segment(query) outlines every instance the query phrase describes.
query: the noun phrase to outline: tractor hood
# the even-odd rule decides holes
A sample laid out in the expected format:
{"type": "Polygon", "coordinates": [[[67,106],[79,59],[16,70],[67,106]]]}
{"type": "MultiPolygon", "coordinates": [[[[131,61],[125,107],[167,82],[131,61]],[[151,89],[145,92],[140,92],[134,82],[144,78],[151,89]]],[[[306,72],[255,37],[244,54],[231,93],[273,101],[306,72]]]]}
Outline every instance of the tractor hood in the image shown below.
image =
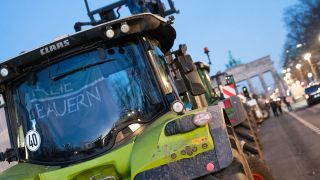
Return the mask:
{"type": "MultiPolygon", "coordinates": [[[[128,179],[146,170],[150,169],[184,158],[182,156],[172,159],[171,154],[177,151],[181,151],[186,145],[192,145],[193,139],[207,136],[208,134],[204,127],[196,130],[184,138],[180,138],[180,142],[176,144],[177,137],[171,137],[168,139],[164,134],[164,128],[167,123],[176,119],[189,116],[197,112],[188,113],[181,117],[172,112],[169,112],[153,122],[153,123],[144,128],[143,132],[125,144],[116,148],[97,158],[81,163],[75,164],[62,168],[58,166],[44,166],[26,163],[20,163],[14,166],[0,174],[0,179],[20,179],[24,180],[43,179],[75,179],[79,180],[84,179],[89,179],[93,177],[99,179],[108,177],[112,179],[128,179]]],[[[213,142],[211,141],[209,146],[213,147],[213,142]]],[[[200,150],[198,153],[204,152],[200,150]]]]}
{"type": "Polygon", "coordinates": [[[4,172],[0,174],[0,179],[15,179],[32,180],[37,179],[41,180],[62,179],[75,179],[79,180],[92,178],[103,179],[152,179],[156,178],[183,179],[191,179],[205,175],[210,173],[205,167],[209,163],[214,164],[214,169],[211,173],[216,172],[230,165],[232,158],[231,149],[221,109],[217,106],[189,112],[181,116],[179,116],[172,112],[167,113],[145,127],[143,131],[129,142],[112,150],[105,154],[97,158],[65,167],[51,167],[22,163],[12,167],[4,172]],[[197,114],[206,111],[210,112],[212,116],[212,121],[207,125],[198,127],[194,130],[183,133],[172,135],[165,134],[165,129],[168,124],[174,121],[181,120],[185,121],[197,114]]]}

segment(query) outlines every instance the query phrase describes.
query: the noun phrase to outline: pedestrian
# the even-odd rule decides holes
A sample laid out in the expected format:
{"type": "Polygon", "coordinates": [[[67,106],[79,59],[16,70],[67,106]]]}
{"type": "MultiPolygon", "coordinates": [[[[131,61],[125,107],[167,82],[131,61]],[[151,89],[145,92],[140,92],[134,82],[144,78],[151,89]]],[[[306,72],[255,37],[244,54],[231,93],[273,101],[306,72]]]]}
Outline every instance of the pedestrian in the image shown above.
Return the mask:
{"type": "Polygon", "coordinates": [[[279,97],[277,100],[277,104],[276,102],[277,106],[277,111],[278,109],[281,115],[282,113],[282,105],[281,100],[279,97]]]}
{"type": "Polygon", "coordinates": [[[279,115],[277,109],[277,104],[274,100],[270,99],[270,102],[269,100],[271,108],[275,117],[278,117],[279,115]]]}
{"type": "Polygon", "coordinates": [[[291,111],[292,111],[292,108],[290,102],[286,99],[288,98],[284,97],[282,99],[283,101],[286,105],[288,110],[291,111]]]}

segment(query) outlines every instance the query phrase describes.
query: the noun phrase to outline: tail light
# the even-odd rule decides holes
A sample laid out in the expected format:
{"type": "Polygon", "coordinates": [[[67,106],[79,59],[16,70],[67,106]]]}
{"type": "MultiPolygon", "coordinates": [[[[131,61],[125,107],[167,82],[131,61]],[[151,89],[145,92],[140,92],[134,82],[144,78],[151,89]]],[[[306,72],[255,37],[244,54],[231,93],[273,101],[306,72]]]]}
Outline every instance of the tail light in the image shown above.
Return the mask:
{"type": "Polygon", "coordinates": [[[225,99],[224,101],[224,105],[226,109],[233,107],[231,105],[231,100],[229,99],[225,99]]]}
{"type": "Polygon", "coordinates": [[[206,167],[207,171],[211,173],[214,172],[215,167],[213,163],[209,162],[211,163],[208,163],[206,167]]]}

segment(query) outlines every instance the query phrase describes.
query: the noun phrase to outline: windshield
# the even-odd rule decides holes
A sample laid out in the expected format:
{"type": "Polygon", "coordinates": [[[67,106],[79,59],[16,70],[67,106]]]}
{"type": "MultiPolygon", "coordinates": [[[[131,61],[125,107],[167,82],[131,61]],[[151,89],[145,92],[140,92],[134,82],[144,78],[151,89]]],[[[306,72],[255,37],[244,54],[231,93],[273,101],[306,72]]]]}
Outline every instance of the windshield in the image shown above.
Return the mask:
{"type": "Polygon", "coordinates": [[[307,94],[311,94],[317,92],[318,90],[319,88],[320,90],[320,85],[315,85],[310,87],[309,87],[305,89],[305,93],[307,94]]]}
{"type": "Polygon", "coordinates": [[[106,48],[100,48],[78,55],[71,57],[30,74],[23,82],[18,84],[15,89],[15,98],[18,121],[19,147],[27,147],[25,158],[38,161],[49,161],[62,162],[76,160],[86,155],[95,154],[97,150],[102,151],[95,146],[98,140],[107,135],[112,128],[120,124],[124,121],[128,121],[128,117],[134,114],[138,114],[140,116],[131,116],[138,122],[149,121],[164,111],[165,107],[162,97],[151,70],[147,62],[141,46],[136,43],[123,44],[125,45],[106,48]]]}

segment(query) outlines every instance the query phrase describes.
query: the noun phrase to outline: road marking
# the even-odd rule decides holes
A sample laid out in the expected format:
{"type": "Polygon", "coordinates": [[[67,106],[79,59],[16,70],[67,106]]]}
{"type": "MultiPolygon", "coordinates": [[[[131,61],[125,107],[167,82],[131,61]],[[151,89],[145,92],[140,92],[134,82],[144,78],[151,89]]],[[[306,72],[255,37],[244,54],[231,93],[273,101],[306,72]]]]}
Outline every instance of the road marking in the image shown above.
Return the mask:
{"type": "Polygon", "coordinates": [[[288,112],[290,116],[291,116],[302,124],[310,129],[316,133],[320,135],[320,128],[317,127],[310,123],[298,116],[294,113],[292,112],[288,112]]]}

